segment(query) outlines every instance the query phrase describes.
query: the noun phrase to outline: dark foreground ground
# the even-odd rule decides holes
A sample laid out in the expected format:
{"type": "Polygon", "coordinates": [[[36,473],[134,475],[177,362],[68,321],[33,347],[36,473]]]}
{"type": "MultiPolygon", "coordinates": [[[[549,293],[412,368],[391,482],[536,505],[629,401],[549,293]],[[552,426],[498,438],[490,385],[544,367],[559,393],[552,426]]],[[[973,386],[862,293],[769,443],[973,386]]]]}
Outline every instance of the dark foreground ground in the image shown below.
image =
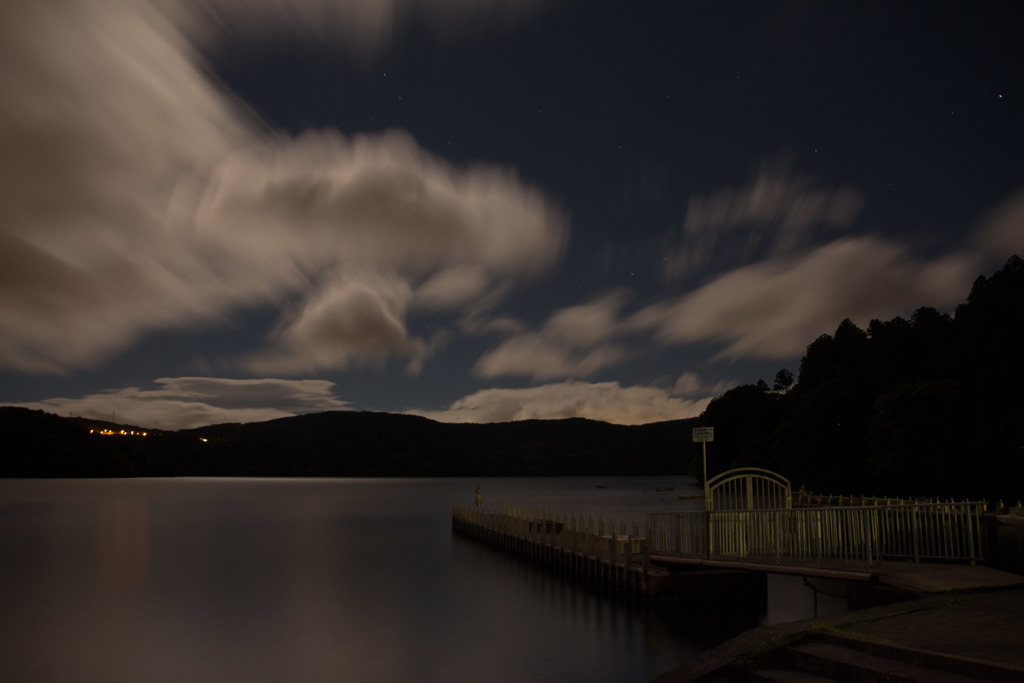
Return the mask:
{"type": "Polygon", "coordinates": [[[893,680],[990,681],[1024,681],[1024,587],[1019,587],[936,595],[831,617],[758,628],[747,632],[703,654],[687,664],[656,679],[656,683],[769,680],[884,680],[875,674],[882,671],[893,680]]]}

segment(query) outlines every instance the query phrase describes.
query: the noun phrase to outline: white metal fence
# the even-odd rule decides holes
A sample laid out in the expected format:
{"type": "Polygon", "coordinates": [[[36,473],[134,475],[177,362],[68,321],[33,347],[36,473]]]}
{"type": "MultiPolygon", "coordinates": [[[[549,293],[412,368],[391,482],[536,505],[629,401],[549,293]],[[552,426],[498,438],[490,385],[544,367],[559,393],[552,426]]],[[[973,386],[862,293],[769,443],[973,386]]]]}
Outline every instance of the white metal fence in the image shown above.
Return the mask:
{"type": "Polygon", "coordinates": [[[800,508],[736,511],[669,513],[648,514],[647,535],[652,554],[712,559],[826,566],[874,567],[884,560],[952,560],[973,562],[981,558],[979,528],[983,503],[960,503],[818,508],[800,508]]]}

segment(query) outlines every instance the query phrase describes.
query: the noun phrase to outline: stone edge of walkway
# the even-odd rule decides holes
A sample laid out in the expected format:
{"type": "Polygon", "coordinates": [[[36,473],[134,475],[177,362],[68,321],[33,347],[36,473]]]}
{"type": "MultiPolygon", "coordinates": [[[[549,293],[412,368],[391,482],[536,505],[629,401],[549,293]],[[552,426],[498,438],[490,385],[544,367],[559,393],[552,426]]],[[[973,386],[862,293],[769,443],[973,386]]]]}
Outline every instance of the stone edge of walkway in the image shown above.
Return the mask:
{"type": "MultiPolygon", "coordinates": [[[[651,683],[694,683],[719,671],[741,666],[744,662],[818,632],[828,633],[831,637],[861,640],[854,637],[836,633],[839,627],[891,618],[919,611],[932,609],[947,604],[952,596],[981,592],[996,592],[1015,588],[997,588],[975,591],[959,591],[931,595],[906,601],[859,610],[840,615],[753,628],[699,655],[678,667],[655,678],[651,683]]],[[[908,647],[892,646],[904,650],[914,650],[908,647]]],[[[955,658],[957,655],[942,655],[955,658]]]]}

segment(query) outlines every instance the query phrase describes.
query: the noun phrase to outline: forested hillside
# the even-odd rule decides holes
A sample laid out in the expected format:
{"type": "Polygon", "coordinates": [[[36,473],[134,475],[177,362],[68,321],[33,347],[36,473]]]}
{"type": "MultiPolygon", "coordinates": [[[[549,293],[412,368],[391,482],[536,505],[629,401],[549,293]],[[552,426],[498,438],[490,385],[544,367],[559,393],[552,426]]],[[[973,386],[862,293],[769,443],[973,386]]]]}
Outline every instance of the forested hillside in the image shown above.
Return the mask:
{"type": "Polygon", "coordinates": [[[951,317],[930,308],[920,308],[908,319],[872,320],[865,331],[846,319],[832,335],[824,334],[807,347],[795,385],[783,370],[772,388],[764,382],[735,388],[712,402],[699,421],[716,428],[716,441],[709,449],[709,476],[735,465],[755,465],[774,469],[818,492],[844,494],[980,497],[1014,500],[1024,495],[1024,285],[1024,261],[1015,255],[994,276],[977,278],[968,297],[951,317]]]}
{"type": "Polygon", "coordinates": [[[120,424],[112,436],[100,435],[98,430],[115,426],[77,418],[64,418],[39,411],[8,407],[0,409],[0,433],[5,437],[5,454],[0,462],[0,476],[14,477],[211,475],[218,476],[516,476],[684,474],[690,457],[689,442],[693,419],[626,427],[585,419],[539,420],[492,424],[447,424],[408,415],[347,411],[316,413],[259,423],[215,425],[196,429],[120,436],[120,424]]]}

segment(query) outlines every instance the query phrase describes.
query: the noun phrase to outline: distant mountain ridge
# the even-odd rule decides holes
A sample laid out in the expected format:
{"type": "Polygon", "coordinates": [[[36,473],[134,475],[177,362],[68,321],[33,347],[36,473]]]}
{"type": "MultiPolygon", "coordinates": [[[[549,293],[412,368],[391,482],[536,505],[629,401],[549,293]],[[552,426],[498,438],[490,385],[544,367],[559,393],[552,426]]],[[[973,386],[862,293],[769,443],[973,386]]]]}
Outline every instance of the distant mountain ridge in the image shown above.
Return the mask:
{"type": "Polygon", "coordinates": [[[604,476],[684,473],[693,451],[689,432],[695,418],[628,427],[580,418],[485,424],[451,424],[416,416],[374,412],[338,411],[302,415],[255,423],[229,423],[175,431],[147,430],[147,436],[119,436],[121,425],[79,418],[68,418],[22,408],[0,407],[0,432],[9,446],[0,467],[0,477],[172,476],[604,476]],[[117,435],[104,437],[96,432],[110,427],[117,435]]]}

